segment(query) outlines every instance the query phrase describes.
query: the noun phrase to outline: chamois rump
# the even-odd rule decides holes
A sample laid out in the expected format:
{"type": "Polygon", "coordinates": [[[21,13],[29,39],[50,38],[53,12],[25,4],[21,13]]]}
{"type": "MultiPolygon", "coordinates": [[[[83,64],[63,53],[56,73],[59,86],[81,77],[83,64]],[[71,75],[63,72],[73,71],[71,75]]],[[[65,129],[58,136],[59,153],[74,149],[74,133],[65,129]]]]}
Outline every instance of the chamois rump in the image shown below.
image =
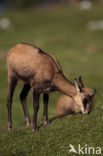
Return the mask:
{"type": "Polygon", "coordinates": [[[32,87],[33,97],[33,109],[34,113],[33,116],[32,131],[35,132],[37,131],[37,114],[39,107],[39,101],[40,93],[43,93],[44,107],[43,115],[43,119],[44,125],[48,125],[48,108],[49,92],[53,91],[58,90],[74,99],[74,100],[78,100],[82,103],[84,96],[85,93],[79,94],[78,91],[78,87],[76,86],[65,77],[63,73],[62,69],[59,63],[54,56],[48,54],[40,49],[33,46],[29,44],[20,43],[15,46],[9,50],[7,57],[8,77],[8,95],[7,99],[8,117],[8,130],[12,130],[12,111],[11,113],[12,106],[12,102],[14,90],[19,79],[23,81],[24,85],[20,95],[20,99],[22,104],[25,117],[26,124],[30,126],[31,123],[29,115],[27,108],[26,99],[29,91],[32,87]],[[73,98],[77,96],[79,98],[73,98]]]}
{"type": "MultiPolygon", "coordinates": [[[[70,97],[71,96],[64,95],[60,96],[60,97],[57,102],[56,109],[57,116],[58,115],[66,115],[72,113],[76,113],[89,114],[93,106],[93,98],[96,93],[96,90],[93,91],[92,89],[85,86],[84,85],[81,77],[79,77],[78,84],[79,84],[78,93],[79,93],[83,94],[84,92],[84,97],[82,101],[77,100],[73,100],[78,97],[77,96],[75,97],[74,98],[74,99],[70,97]]],[[[77,80],[75,80],[75,83],[77,83],[77,80]]]]}

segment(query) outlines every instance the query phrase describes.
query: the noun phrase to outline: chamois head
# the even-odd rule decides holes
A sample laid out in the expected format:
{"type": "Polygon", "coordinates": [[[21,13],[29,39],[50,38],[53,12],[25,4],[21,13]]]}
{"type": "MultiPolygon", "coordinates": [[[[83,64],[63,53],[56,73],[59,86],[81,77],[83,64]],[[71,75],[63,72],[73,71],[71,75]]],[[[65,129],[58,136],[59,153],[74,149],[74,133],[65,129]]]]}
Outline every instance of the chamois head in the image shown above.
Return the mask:
{"type": "Polygon", "coordinates": [[[80,76],[77,82],[77,79],[75,79],[75,86],[77,90],[77,95],[73,97],[75,98],[73,99],[76,104],[78,105],[81,110],[81,113],[86,114],[88,114],[91,110],[91,109],[93,102],[92,100],[94,96],[97,92],[96,89],[93,90],[84,86],[81,76],[80,76]]]}

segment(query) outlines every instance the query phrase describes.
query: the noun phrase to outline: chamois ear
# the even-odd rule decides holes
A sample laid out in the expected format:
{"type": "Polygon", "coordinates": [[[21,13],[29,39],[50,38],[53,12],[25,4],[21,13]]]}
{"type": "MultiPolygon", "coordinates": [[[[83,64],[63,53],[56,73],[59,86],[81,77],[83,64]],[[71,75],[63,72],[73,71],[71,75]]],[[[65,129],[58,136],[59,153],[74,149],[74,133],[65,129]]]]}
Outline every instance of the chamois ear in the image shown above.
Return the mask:
{"type": "Polygon", "coordinates": [[[82,88],[84,88],[84,83],[83,85],[82,77],[80,75],[78,79],[79,81],[79,83],[82,88]]]}
{"type": "Polygon", "coordinates": [[[77,90],[78,93],[82,92],[81,91],[81,89],[79,85],[78,84],[77,79],[75,79],[74,82],[75,82],[75,86],[77,90]]]}

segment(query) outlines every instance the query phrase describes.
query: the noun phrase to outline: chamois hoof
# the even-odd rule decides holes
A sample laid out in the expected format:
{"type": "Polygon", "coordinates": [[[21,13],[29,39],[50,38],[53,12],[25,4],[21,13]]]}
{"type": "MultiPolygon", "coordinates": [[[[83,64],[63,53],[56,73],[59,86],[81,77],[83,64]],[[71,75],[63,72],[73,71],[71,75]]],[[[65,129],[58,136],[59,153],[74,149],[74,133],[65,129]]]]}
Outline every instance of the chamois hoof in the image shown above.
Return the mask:
{"type": "Polygon", "coordinates": [[[26,122],[26,127],[28,127],[32,126],[31,122],[26,122]]]}
{"type": "Polygon", "coordinates": [[[45,127],[48,127],[49,123],[48,121],[45,121],[44,124],[45,127]]]}
{"type": "Polygon", "coordinates": [[[8,131],[12,131],[13,130],[12,125],[13,124],[8,123],[8,131]]]}
{"type": "Polygon", "coordinates": [[[26,118],[25,121],[27,127],[31,126],[31,122],[30,119],[26,118]]]}
{"type": "Polygon", "coordinates": [[[31,123],[26,123],[26,127],[30,127],[31,125],[31,123]]]}
{"type": "Polygon", "coordinates": [[[38,131],[38,128],[32,128],[32,132],[35,133],[38,131]]]}
{"type": "Polygon", "coordinates": [[[42,120],[44,124],[45,127],[48,127],[49,122],[46,118],[45,120],[45,117],[43,117],[42,120]]]}
{"type": "Polygon", "coordinates": [[[35,124],[31,123],[32,131],[34,133],[36,133],[38,130],[38,128],[33,125],[35,124]]]}

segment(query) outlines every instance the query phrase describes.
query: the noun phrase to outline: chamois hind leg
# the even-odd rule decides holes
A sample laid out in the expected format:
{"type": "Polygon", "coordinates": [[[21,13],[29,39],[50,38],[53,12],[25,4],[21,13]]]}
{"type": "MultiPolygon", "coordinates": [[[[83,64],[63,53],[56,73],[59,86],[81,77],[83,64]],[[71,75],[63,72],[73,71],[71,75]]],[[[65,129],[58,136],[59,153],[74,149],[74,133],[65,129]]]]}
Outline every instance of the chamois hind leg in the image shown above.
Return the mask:
{"type": "Polygon", "coordinates": [[[17,79],[16,76],[13,75],[11,76],[8,75],[8,93],[7,102],[8,116],[8,130],[10,131],[12,128],[12,111],[11,113],[12,107],[12,102],[14,90],[17,83],[17,79]]]}
{"type": "Polygon", "coordinates": [[[44,105],[43,118],[44,125],[47,126],[48,124],[48,107],[49,95],[46,93],[44,93],[43,96],[44,105]]]}
{"type": "Polygon", "coordinates": [[[24,84],[21,94],[20,93],[20,98],[22,105],[25,117],[25,120],[28,127],[31,123],[28,111],[26,101],[27,96],[30,89],[31,88],[29,84],[24,84]]]}
{"type": "Polygon", "coordinates": [[[33,123],[32,132],[36,132],[38,130],[37,127],[37,115],[39,107],[39,100],[40,94],[39,89],[33,89],[33,104],[34,112],[33,119],[33,123]]]}

